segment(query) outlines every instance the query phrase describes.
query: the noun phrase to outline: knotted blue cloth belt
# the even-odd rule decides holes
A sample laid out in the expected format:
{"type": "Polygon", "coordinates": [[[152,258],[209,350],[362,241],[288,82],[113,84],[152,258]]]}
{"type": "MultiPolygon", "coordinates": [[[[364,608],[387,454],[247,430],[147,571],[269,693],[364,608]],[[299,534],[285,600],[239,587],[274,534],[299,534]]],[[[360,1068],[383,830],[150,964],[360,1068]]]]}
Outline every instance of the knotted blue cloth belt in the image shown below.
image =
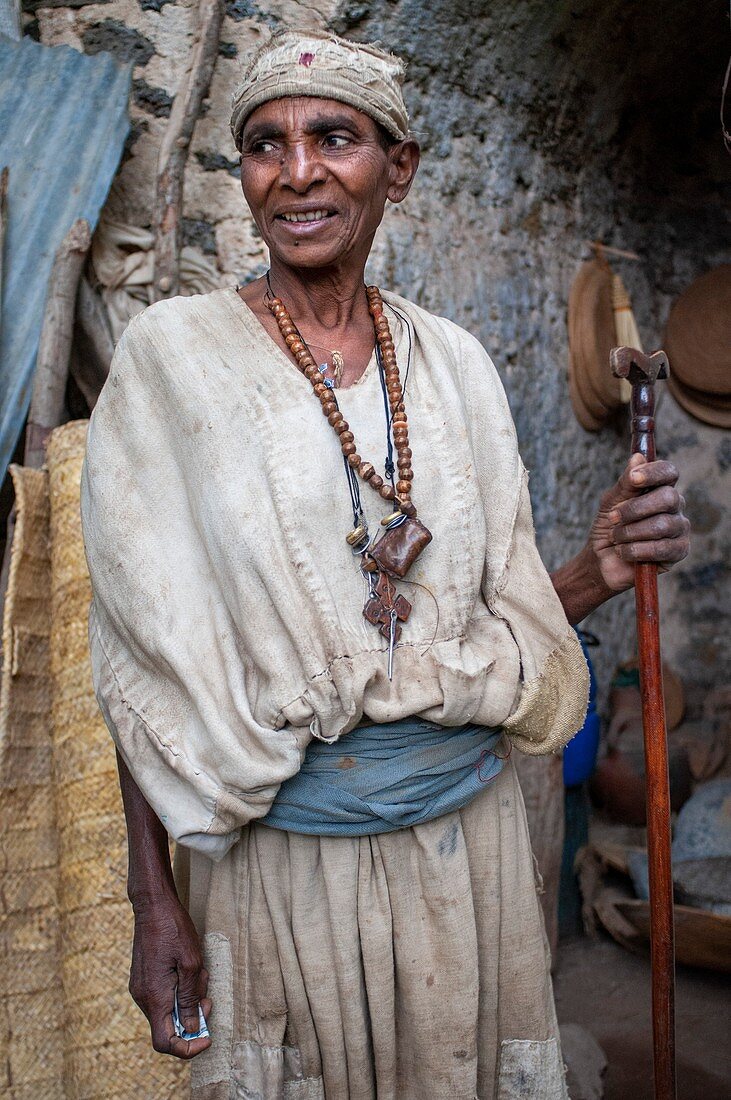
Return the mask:
{"type": "Polygon", "coordinates": [[[282,784],[268,814],[260,820],[267,826],[299,833],[336,836],[357,836],[385,832],[419,824],[465,806],[502,768],[506,753],[500,744],[501,730],[477,725],[450,728],[410,717],[396,722],[358,726],[334,744],[313,740],[308,747],[300,772],[282,784]]]}

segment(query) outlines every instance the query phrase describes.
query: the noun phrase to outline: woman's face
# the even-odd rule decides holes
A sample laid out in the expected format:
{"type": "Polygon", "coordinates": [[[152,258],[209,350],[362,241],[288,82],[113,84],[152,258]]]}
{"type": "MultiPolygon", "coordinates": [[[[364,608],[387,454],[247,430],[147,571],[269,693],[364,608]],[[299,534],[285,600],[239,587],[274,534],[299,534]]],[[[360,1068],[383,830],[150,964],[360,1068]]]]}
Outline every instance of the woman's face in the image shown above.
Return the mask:
{"type": "Polygon", "coordinates": [[[376,123],[367,115],[338,101],[311,97],[294,97],[270,101],[251,113],[243,131],[241,177],[245,198],[272,257],[292,267],[323,268],[345,264],[364,265],[387,201],[400,202],[407,194],[420,159],[417,143],[409,139],[386,150],[376,123]]]}

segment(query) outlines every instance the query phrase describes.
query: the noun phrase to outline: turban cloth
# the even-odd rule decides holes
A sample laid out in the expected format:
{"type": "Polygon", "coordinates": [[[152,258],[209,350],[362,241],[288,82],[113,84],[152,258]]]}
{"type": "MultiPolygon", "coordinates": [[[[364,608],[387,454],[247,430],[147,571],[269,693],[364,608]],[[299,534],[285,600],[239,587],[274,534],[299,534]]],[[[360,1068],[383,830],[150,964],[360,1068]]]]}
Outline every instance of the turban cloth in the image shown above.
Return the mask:
{"type": "Polygon", "coordinates": [[[232,100],[231,130],[237,149],[241,152],[243,131],[246,120],[256,108],[273,99],[306,96],[337,100],[362,111],[383,127],[394,139],[401,140],[408,135],[408,117],[401,89],[405,70],[402,60],[373,45],[354,43],[323,32],[283,32],[275,35],[253,55],[232,100]]]}

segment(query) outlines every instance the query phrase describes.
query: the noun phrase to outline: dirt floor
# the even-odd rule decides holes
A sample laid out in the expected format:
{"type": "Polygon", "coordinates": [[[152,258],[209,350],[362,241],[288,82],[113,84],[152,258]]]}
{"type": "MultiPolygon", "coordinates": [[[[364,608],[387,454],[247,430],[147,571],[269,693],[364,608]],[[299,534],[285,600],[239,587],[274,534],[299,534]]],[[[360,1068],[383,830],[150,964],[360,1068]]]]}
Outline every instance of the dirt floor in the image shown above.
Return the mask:
{"type": "MultiPolygon", "coordinates": [[[[653,1100],[649,960],[633,955],[608,938],[594,940],[580,937],[560,941],[554,982],[559,1023],[576,1023],[590,1031],[605,1053],[609,1065],[604,1080],[605,1100],[653,1100]]],[[[728,977],[688,968],[677,969],[676,1012],[678,1100],[731,1100],[731,982],[728,977]]]]}

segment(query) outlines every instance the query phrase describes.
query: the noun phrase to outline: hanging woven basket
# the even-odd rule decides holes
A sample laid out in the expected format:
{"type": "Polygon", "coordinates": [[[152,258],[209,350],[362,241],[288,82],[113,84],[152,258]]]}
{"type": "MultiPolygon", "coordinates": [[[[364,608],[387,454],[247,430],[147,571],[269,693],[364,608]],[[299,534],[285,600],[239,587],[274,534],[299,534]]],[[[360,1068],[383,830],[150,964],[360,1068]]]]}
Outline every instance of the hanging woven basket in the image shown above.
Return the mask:
{"type": "Polygon", "coordinates": [[[3,1065],[1,1094],[9,1100],[63,1100],[63,1000],[59,963],[59,910],[57,892],[57,841],[51,769],[51,687],[49,663],[50,609],[49,508],[46,472],[11,466],[17,514],[4,608],[2,686],[0,690],[0,961],[3,995],[0,1001],[0,1037],[3,1065]]]}
{"type": "Polygon", "coordinates": [[[569,389],[573,407],[578,420],[588,430],[598,431],[623,403],[624,397],[620,380],[614,377],[609,366],[610,350],[617,345],[612,286],[612,272],[606,260],[593,259],[582,265],[571,287],[568,310],[569,364],[569,389]]]}
{"type": "Polygon", "coordinates": [[[695,280],[673,305],[664,333],[664,345],[670,361],[671,373],[668,383],[671,392],[680,406],[697,419],[716,427],[731,428],[731,265],[725,264],[712,270],[695,280]]]}
{"type": "Polygon", "coordinates": [[[117,777],[114,746],[100,714],[92,688],[87,635],[87,620],[91,594],[82,541],[79,510],[80,480],[87,421],[67,424],[53,432],[48,447],[50,501],[52,617],[51,642],[51,669],[53,688],[53,756],[59,844],[59,892],[61,912],[61,970],[65,1001],[64,1075],[67,1100],[166,1100],[185,1096],[188,1066],[153,1052],[147,1022],[132,1002],[127,989],[133,928],[131,910],[126,895],[126,833],[117,777]]]}

